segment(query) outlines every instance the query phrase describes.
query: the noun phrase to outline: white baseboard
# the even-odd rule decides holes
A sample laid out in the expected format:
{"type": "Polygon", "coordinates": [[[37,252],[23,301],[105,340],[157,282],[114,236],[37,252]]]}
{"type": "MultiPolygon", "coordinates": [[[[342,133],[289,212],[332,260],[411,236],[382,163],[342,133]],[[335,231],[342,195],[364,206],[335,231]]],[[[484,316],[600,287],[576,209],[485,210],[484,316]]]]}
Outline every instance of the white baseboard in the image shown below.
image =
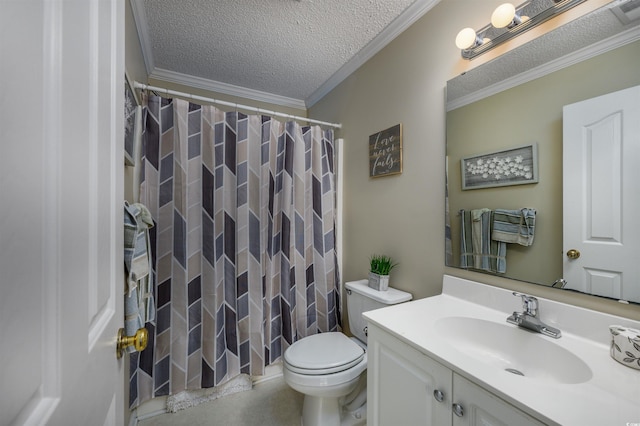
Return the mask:
{"type": "Polygon", "coordinates": [[[167,396],[160,396],[144,402],[131,412],[129,426],[136,426],[140,420],[141,421],[166,413],[166,404],[167,396]]]}
{"type": "Polygon", "coordinates": [[[282,377],[283,373],[282,366],[281,362],[276,364],[270,365],[265,367],[265,374],[261,376],[253,376],[252,379],[254,385],[272,380],[278,378],[282,377]]]}

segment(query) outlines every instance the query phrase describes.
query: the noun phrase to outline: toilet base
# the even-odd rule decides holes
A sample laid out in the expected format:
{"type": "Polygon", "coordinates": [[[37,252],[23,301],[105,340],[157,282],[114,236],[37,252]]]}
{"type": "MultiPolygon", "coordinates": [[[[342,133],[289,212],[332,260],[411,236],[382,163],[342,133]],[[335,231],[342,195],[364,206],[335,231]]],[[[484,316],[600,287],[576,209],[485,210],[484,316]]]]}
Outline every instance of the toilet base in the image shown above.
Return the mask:
{"type": "Polygon", "coordinates": [[[366,423],[366,411],[367,407],[366,398],[366,374],[362,374],[356,387],[347,395],[343,397],[323,397],[319,396],[305,395],[303,406],[301,424],[304,426],[364,426],[366,423]]]}
{"type": "Polygon", "coordinates": [[[352,392],[341,399],[341,426],[362,426],[366,425],[367,411],[367,374],[362,374],[356,387],[352,392]]]}
{"type": "Polygon", "coordinates": [[[322,397],[307,395],[305,395],[302,413],[302,426],[340,426],[340,408],[338,398],[334,397],[322,397]]]}
{"type": "Polygon", "coordinates": [[[302,426],[361,426],[366,424],[366,404],[351,412],[346,412],[339,406],[339,402],[337,398],[326,398],[309,396],[307,395],[304,400],[301,422],[302,426]]]}
{"type": "Polygon", "coordinates": [[[362,426],[366,425],[366,416],[367,406],[366,401],[362,406],[355,410],[348,412],[344,411],[341,420],[341,426],[362,426]]]}

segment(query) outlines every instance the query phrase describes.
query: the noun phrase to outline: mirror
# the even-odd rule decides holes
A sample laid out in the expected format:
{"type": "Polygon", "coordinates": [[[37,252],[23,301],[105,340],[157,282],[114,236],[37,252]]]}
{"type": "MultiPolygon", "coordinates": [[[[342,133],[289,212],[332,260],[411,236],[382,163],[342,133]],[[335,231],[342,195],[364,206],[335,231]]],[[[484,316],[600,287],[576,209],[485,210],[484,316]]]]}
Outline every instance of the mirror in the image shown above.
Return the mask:
{"type": "Polygon", "coordinates": [[[562,110],[563,106],[640,84],[640,33],[639,20],[624,25],[616,16],[610,4],[548,33],[528,43],[449,81],[447,85],[447,249],[447,266],[460,267],[460,210],[468,211],[481,208],[517,210],[524,207],[536,209],[534,241],[532,245],[507,244],[506,272],[480,271],[518,280],[550,286],[563,275],[563,152],[562,141],[563,127],[562,110]],[[514,185],[476,188],[463,190],[461,159],[491,153],[499,153],[510,149],[530,145],[537,146],[537,182],[514,185]]]}

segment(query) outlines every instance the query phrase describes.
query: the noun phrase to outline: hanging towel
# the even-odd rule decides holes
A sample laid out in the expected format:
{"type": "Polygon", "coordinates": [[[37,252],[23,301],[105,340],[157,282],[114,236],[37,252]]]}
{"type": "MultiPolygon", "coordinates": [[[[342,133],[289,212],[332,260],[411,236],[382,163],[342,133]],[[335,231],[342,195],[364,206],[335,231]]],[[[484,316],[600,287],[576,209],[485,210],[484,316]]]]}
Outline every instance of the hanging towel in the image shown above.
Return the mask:
{"type": "Polygon", "coordinates": [[[471,225],[471,217],[470,212],[463,210],[459,210],[460,222],[460,267],[467,269],[473,266],[473,251],[471,225]]]}
{"type": "Polygon", "coordinates": [[[445,205],[445,265],[453,265],[453,250],[451,228],[451,224],[450,207],[449,200],[448,177],[448,160],[445,163],[445,205]]]}
{"type": "MultiPolygon", "coordinates": [[[[151,284],[151,259],[149,229],[154,226],[152,216],[144,205],[138,203],[130,205],[125,202],[124,211],[124,257],[126,277],[125,290],[125,335],[130,336],[135,335],[137,330],[144,327],[145,323],[155,320],[155,306],[151,284]]],[[[129,351],[133,353],[134,349],[129,347],[129,351]]]]}
{"type": "Polygon", "coordinates": [[[472,268],[494,273],[506,273],[506,243],[495,241],[491,239],[491,228],[493,212],[489,209],[476,209],[470,211],[460,210],[461,223],[460,240],[461,247],[460,264],[462,268],[472,268]]]}
{"type": "Polygon", "coordinates": [[[518,210],[496,209],[493,216],[493,230],[491,235],[494,240],[509,243],[516,243],[525,246],[532,246],[534,238],[536,210],[531,208],[523,208],[518,210]]]}

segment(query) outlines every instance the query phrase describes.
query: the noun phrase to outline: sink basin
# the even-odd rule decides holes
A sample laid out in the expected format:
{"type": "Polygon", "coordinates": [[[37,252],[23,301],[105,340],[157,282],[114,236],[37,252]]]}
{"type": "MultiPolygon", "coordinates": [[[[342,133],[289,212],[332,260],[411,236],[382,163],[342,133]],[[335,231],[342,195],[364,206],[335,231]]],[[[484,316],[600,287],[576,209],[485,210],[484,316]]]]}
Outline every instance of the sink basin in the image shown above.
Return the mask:
{"type": "Polygon", "coordinates": [[[465,317],[447,317],[436,320],[435,325],[437,332],[458,350],[482,363],[487,364],[504,371],[528,378],[566,384],[576,384],[591,380],[592,372],[588,365],[577,356],[566,349],[542,336],[506,323],[502,324],[481,319],[465,317]]]}

